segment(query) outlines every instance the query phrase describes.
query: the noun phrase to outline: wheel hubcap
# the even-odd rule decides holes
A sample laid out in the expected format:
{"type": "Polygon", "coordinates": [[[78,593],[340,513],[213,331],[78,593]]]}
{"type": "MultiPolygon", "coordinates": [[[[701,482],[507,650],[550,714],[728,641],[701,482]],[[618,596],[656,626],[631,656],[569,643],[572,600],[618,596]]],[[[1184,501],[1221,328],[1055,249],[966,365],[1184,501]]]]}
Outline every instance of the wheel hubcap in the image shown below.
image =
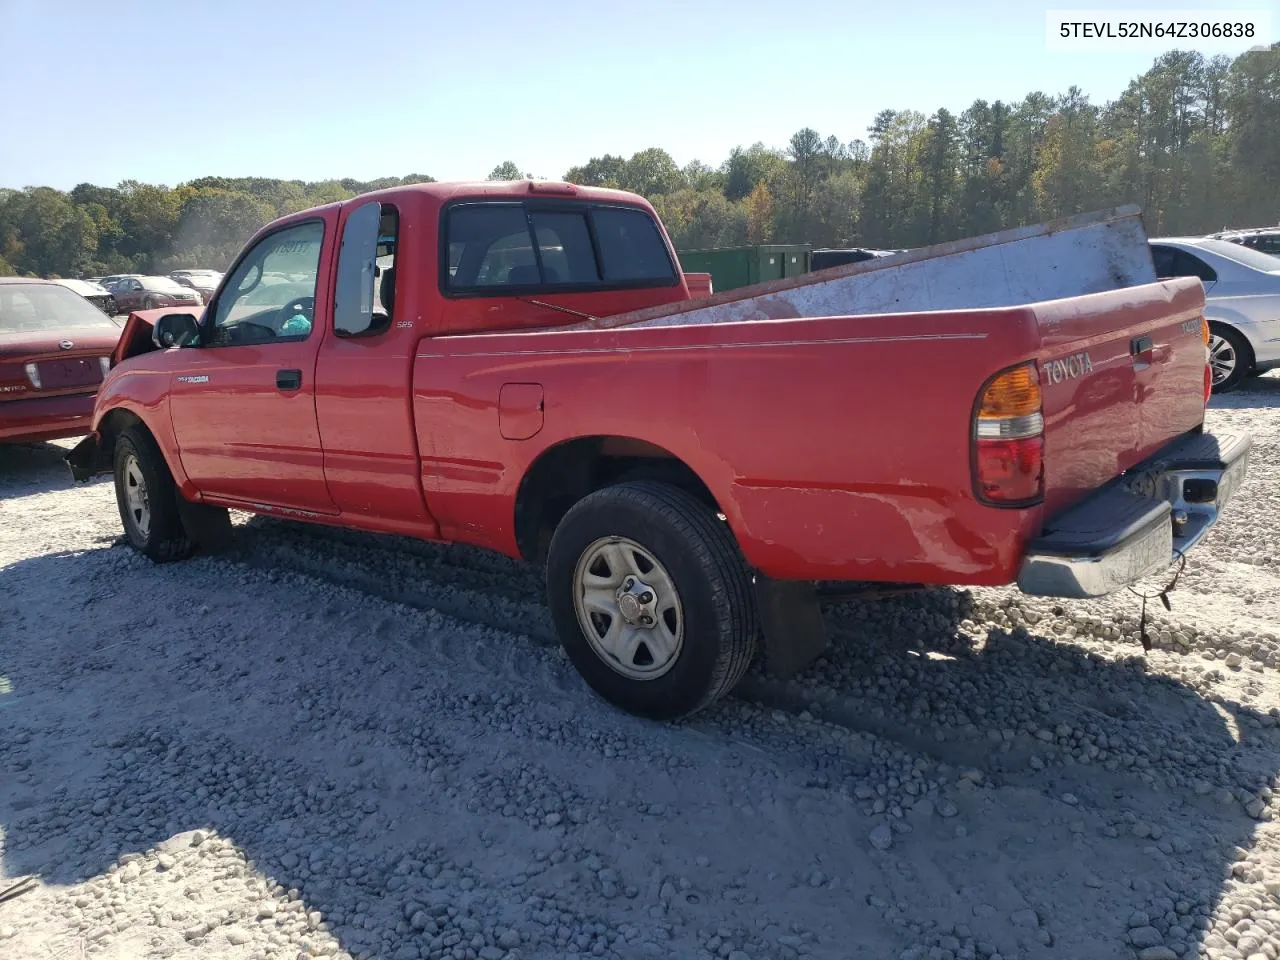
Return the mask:
{"type": "Polygon", "coordinates": [[[683,612],[680,597],[668,572],[649,551],[631,539],[610,536],[593,542],[582,554],[574,572],[574,604],[581,628],[596,655],[614,671],[630,679],[651,680],[666,674],[677,660],[683,645],[683,612]]]}
{"type": "Polygon", "coordinates": [[[137,458],[131,455],[126,459],[124,471],[126,504],[130,518],[138,533],[144,538],[149,534],[150,518],[149,498],[145,481],[137,458]]]}
{"type": "Polygon", "coordinates": [[[1212,381],[1213,386],[1218,386],[1232,375],[1236,367],[1237,361],[1237,354],[1232,344],[1222,337],[1216,334],[1211,334],[1209,344],[1212,381]]]}

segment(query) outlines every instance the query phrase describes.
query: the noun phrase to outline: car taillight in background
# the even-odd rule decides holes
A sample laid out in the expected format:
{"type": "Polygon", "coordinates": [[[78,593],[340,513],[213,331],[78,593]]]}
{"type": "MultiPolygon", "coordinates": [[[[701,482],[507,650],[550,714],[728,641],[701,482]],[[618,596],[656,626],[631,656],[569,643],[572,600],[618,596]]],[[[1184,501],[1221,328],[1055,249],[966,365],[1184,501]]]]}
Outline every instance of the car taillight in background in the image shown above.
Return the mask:
{"type": "Polygon", "coordinates": [[[988,381],[977,400],[973,426],[973,460],[975,493],[981,501],[995,505],[1022,506],[1037,502],[1043,495],[1043,463],[1044,425],[1038,369],[1034,362],[1027,362],[1001,372],[988,381]]]}
{"type": "Polygon", "coordinates": [[[29,387],[29,378],[23,366],[17,363],[0,363],[0,396],[25,392],[29,387]]]}

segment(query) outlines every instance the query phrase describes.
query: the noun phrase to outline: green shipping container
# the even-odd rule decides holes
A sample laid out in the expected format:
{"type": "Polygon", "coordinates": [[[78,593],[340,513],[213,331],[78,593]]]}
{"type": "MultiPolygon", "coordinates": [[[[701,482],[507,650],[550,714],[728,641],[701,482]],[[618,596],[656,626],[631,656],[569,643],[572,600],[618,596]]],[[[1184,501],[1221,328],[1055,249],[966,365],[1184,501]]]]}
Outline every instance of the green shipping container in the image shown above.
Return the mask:
{"type": "Polygon", "coordinates": [[[682,251],[677,252],[684,272],[706,272],[712,275],[713,288],[716,293],[767,281],[798,276],[811,271],[811,245],[761,245],[682,251]]]}

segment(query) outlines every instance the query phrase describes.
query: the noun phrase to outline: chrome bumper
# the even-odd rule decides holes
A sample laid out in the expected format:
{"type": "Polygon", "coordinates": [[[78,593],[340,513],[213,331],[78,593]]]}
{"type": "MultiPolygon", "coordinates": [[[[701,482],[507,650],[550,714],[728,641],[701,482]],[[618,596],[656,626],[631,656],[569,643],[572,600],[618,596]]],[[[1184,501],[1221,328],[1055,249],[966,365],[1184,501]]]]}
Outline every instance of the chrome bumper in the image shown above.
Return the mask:
{"type": "Polygon", "coordinates": [[[1247,473],[1252,438],[1247,434],[1201,434],[1182,437],[1093,495],[1047,523],[1042,535],[1030,543],[1018,576],[1018,587],[1027,594],[1077,599],[1107,595],[1163,569],[1194,546],[1216,522],[1224,506],[1238,490],[1247,473]]]}

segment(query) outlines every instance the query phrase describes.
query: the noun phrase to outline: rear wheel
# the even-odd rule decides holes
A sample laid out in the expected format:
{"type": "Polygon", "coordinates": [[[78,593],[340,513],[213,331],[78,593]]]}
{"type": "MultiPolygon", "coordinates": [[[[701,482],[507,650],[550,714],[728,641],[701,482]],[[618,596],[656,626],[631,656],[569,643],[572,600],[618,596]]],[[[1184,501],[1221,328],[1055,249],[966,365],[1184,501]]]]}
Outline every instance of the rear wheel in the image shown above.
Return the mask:
{"type": "Polygon", "coordinates": [[[1246,339],[1236,329],[1220,324],[1211,324],[1209,346],[1213,393],[1225,393],[1234,389],[1251,374],[1253,363],[1252,352],[1246,339]]]}
{"type": "Polygon", "coordinates": [[[194,545],[184,531],[178,509],[176,485],[155,439],[143,428],[133,427],[122,432],[115,442],[114,468],[117,502],[126,536],[133,547],[157,563],[186,559],[193,551],[194,545]]]}
{"type": "Polygon", "coordinates": [[[755,651],[757,623],[748,570],[726,525],[717,519],[713,510],[685,490],[648,480],[617,484],[590,494],[570,509],[555,531],[547,558],[548,601],[562,644],[580,674],[600,696],[627,712],[659,720],[674,720],[700,710],[729,692],[743,676],[755,651]]]}

